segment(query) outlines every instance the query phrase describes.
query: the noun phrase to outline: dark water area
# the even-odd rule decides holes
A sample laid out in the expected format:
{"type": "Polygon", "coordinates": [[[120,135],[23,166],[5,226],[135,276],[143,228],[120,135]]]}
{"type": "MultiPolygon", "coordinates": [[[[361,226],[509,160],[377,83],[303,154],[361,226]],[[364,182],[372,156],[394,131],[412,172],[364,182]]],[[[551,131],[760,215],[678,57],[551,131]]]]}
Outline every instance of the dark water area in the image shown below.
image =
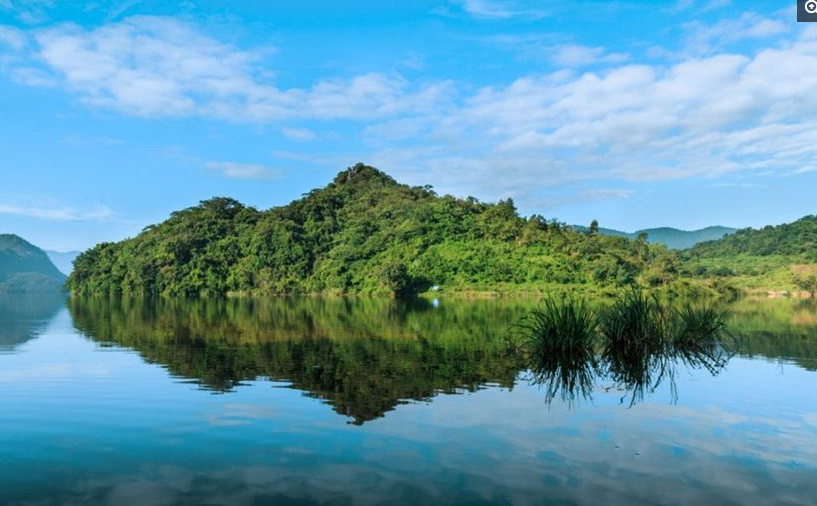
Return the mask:
{"type": "Polygon", "coordinates": [[[729,324],[732,338],[724,343],[715,366],[657,356],[661,374],[651,374],[645,384],[635,384],[610,369],[595,372],[577,388],[562,382],[550,383],[508,344],[513,325],[537,304],[535,300],[413,300],[314,298],[131,300],[2,297],[0,307],[0,505],[89,505],[532,504],[817,504],[817,305],[803,300],[742,300],[733,305],[729,324]]]}

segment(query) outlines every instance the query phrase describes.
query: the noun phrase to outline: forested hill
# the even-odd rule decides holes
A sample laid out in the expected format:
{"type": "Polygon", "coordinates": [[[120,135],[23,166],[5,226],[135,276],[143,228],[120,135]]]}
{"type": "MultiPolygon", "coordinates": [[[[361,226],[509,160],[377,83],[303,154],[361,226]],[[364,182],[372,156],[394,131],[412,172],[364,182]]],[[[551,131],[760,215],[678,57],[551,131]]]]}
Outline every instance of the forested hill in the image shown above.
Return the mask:
{"type": "Polygon", "coordinates": [[[687,252],[694,257],[725,257],[739,255],[764,256],[778,255],[792,257],[799,257],[806,261],[817,262],[817,215],[812,215],[800,219],[794,222],[775,226],[767,226],[761,229],[742,229],[719,240],[700,243],[687,252]]]}
{"type": "Polygon", "coordinates": [[[11,234],[0,234],[0,292],[58,292],[62,287],[66,276],[59,271],[49,259],[45,252],[17,235],[11,234]]]}
{"type": "Polygon", "coordinates": [[[430,187],[412,187],[398,183],[379,170],[360,164],[340,173],[329,185],[285,206],[259,211],[228,198],[214,198],[194,207],[174,212],[167,221],[145,228],[138,236],[116,243],[103,243],[78,256],[67,285],[75,293],[221,294],[231,292],[272,293],[310,292],[353,293],[394,293],[423,290],[438,284],[445,290],[544,289],[558,285],[605,287],[632,283],[659,284],[671,281],[678,271],[677,257],[662,246],[649,246],[642,241],[577,232],[564,225],[538,216],[520,218],[511,199],[490,205],[473,199],[436,195],[430,187]]]}

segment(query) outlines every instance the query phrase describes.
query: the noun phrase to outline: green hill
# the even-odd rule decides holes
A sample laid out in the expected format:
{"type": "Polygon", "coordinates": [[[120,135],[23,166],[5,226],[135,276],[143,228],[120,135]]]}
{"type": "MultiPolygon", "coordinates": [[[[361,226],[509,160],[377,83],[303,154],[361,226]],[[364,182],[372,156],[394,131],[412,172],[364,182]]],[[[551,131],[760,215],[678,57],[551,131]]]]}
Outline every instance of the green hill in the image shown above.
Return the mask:
{"type": "Polygon", "coordinates": [[[682,253],[686,270],[693,276],[705,278],[721,278],[740,288],[759,291],[786,291],[801,292],[814,290],[814,283],[805,281],[817,278],[817,216],[807,216],[794,222],[776,226],[768,226],[761,229],[743,229],[718,240],[701,243],[682,253]]]}
{"type": "MultiPolygon", "coordinates": [[[[639,234],[643,233],[647,234],[648,242],[655,244],[662,244],[671,249],[685,249],[690,248],[699,243],[707,241],[719,239],[729,234],[733,233],[738,229],[720,226],[712,226],[692,231],[687,231],[669,227],[664,227],[644,229],[631,233],[605,228],[599,228],[599,233],[607,235],[626,237],[632,239],[636,239],[639,234]]],[[[580,231],[587,231],[587,227],[579,226],[573,226],[580,231]]]]}
{"type": "Polygon", "coordinates": [[[17,235],[9,234],[0,234],[0,292],[56,292],[60,290],[65,282],[66,276],[58,270],[50,260],[44,251],[29,243],[17,235]]]}
{"type": "Polygon", "coordinates": [[[360,164],[339,173],[332,183],[284,206],[261,212],[229,198],[214,198],[172,214],[165,222],[145,228],[138,236],[120,242],[100,244],[77,257],[68,284],[74,293],[196,294],[253,293],[394,293],[424,291],[436,285],[450,291],[525,290],[533,291],[567,287],[585,290],[612,288],[635,282],[651,285],[670,283],[678,274],[678,257],[664,247],[618,237],[578,232],[560,223],[537,216],[520,218],[511,199],[489,205],[476,199],[437,195],[431,188],[402,185],[377,169],[360,164]]]}
{"type": "Polygon", "coordinates": [[[690,251],[691,255],[699,257],[721,257],[741,254],[759,256],[781,255],[798,256],[817,263],[817,215],[803,217],[795,222],[774,226],[767,226],[761,229],[748,228],[739,230],[733,234],[716,241],[710,241],[699,244],[690,251]]]}

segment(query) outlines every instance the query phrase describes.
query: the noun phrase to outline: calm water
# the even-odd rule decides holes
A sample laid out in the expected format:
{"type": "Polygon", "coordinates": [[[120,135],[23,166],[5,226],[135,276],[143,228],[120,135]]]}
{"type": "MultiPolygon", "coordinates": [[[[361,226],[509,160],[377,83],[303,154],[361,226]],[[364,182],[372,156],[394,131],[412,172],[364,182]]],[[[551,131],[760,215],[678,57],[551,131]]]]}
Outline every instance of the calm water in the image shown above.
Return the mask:
{"type": "Polygon", "coordinates": [[[727,347],[728,364],[711,370],[676,364],[671,375],[639,392],[602,375],[595,378],[590,392],[559,391],[548,403],[547,387],[536,383],[520,358],[507,350],[508,327],[530,308],[531,302],[483,301],[398,302],[387,300],[289,299],[140,302],[128,301],[1,298],[0,315],[0,503],[77,505],[446,504],[817,504],[817,306],[789,300],[739,302],[735,307],[732,328],[738,339],[727,347]]]}

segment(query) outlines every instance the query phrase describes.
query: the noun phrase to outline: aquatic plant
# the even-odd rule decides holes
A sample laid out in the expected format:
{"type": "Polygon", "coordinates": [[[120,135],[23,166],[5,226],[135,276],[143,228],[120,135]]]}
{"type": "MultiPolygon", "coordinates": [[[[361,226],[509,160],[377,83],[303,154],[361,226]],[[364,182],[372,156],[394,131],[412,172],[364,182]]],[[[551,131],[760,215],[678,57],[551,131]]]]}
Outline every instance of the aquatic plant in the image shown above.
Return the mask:
{"type": "Polygon", "coordinates": [[[729,314],[729,310],[720,310],[713,306],[705,304],[700,305],[686,304],[674,312],[675,318],[672,336],[672,350],[674,358],[693,368],[705,367],[713,374],[717,374],[726,364],[731,356],[726,350],[723,344],[730,335],[727,322],[729,314]]]}
{"type": "Polygon", "coordinates": [[[535,383],[545,385],[548,402],[557,395],[572,401],[577,396],[590,397],[597,378],[611,379],[615,386],[630,393],[630,405],[643,398],[645,392],[653,392],[664,380],[669,379],[675,401],[674,374],[679,362],[693,368],[705,368],[715,375],[726,365],[730,357],[721,343],[727,335],[727,312],[706,304],[679,306],[637,289],[632,289],[598,314],[582,298],[546,299],[542,307],[532,312],[517,325],[524,333],[515,343],[525,353],[535,383]]]}
{"type": "Polygon", "coordinates": [[[671,311],[656,296],[647,294],[639,290],[633,289],[613,303],[600,317],[600,331],[602,339],[602,358],[607,376],[617,385],[632,393],[630,400],[631,405],[637,400],[643,398],[644,392],[654,390],[663,379],[673,373],[667,339],[668,331],[671,325],[671,311]]]}
{"type": "Polygon", "coordinates": [[[571,297],[560,299],[550,297],[545,299],[542,306],[534,310],[515,326],[521,330],[521,338],[514,343],[523,352],[529,361],[533,382],[546,387],[546,398],[549,403],[556,395],[561,395],[563,400],[572,400],[578,395],[585,397],[591,395],[598,366],[595,348],[597,333],[598,321],[594,312],[584,300],[578,300],[571,297]]]}

